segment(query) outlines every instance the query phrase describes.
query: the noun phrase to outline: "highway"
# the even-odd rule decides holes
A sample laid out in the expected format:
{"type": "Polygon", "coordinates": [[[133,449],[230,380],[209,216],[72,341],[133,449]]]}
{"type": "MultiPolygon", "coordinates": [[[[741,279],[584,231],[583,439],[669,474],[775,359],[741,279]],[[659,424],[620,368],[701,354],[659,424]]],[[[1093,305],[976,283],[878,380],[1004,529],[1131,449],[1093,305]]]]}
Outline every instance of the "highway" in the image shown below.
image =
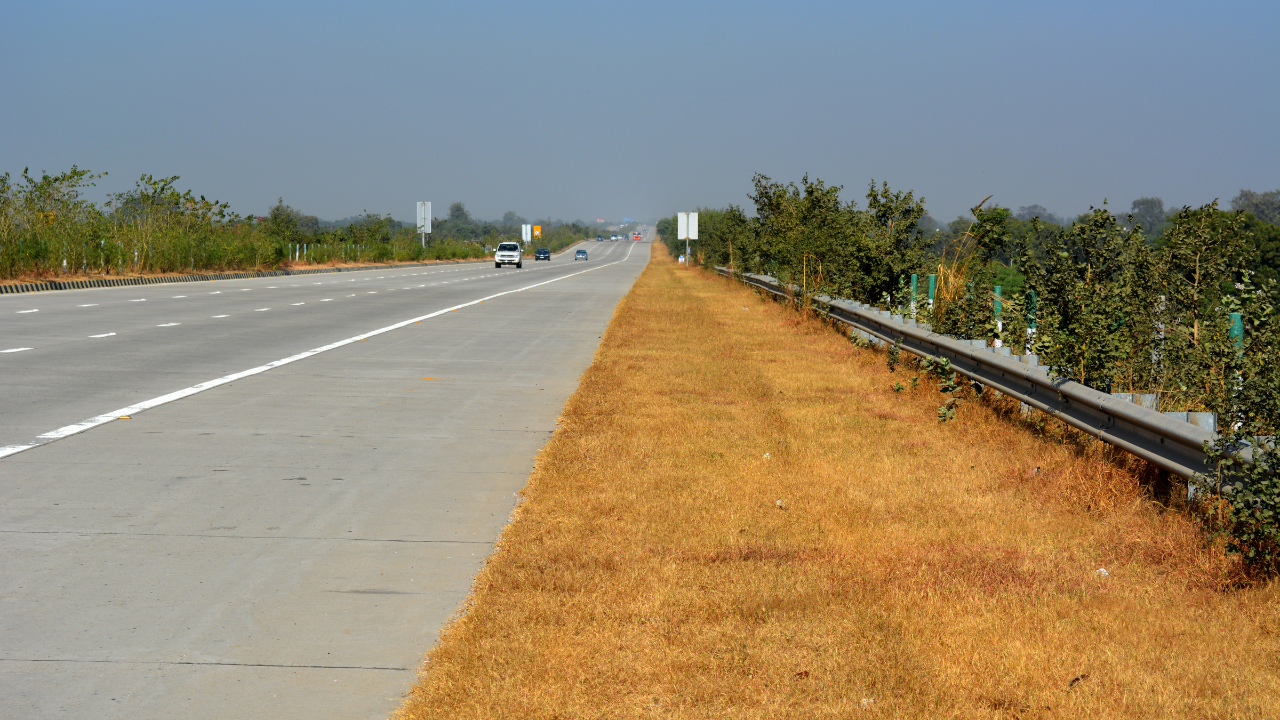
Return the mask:
{"type": "Polygon", "coordinates": [[[649,243],[585,242],[591,260],[575,263],[569,250],[548,263],[525,258],[523,270],[484,263],[0,296],[0,634],[0,717],[187,718],[384,718],[396,707],[443,624],[465,599],[472,578],[487,556],[579,376],[588,365],[615,307],[648,261],[649,243]]]}

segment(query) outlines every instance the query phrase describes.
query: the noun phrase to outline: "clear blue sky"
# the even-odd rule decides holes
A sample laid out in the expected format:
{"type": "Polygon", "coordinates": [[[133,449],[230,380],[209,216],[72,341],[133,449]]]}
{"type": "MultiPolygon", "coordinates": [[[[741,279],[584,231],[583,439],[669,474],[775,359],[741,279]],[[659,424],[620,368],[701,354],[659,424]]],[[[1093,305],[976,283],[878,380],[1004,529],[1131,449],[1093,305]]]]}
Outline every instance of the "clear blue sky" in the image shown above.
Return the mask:
{"type": "Polygon", "coordinates": [[[692,207],[746,204],[753,172],[788,182],[808,172],[860,200],[871,177],[922,194],[933,217],[946,221],[989,194],[1007,208],[1038,203],[1059,215],[1073,215],[1107,199],[1119,210],[1139,196],[1161,196],[1169,206],[1231,199],[1241,187],[1262,191],[1280,188],[1280,4],[1274,0],[1201,2],[776,2],[520,3],[481,1],[445,3],[272,3],[8,2],[0,10],[0,171],[86,169],[110,172],[102,191],[127,190],[140,173],[182,176],[178,186],[227,201],[241,214],[262,213],[279,197],[304,212],[332,219],[371,210],[411,221],[415,200],[432,200],[438,217],[456,199],[486,219],[511,209],[530,218],[652,218],[692,207]]]}

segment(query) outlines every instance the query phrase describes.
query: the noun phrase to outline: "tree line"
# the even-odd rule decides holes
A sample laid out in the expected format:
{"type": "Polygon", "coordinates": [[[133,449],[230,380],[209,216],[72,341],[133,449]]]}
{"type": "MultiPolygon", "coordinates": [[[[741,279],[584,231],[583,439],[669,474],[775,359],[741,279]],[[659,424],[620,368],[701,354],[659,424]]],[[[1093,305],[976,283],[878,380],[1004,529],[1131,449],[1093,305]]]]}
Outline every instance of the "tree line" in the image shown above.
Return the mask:
{"type": "MultiPolygon", "coordinates": [[[[499,241],[519,238],[522,218],[510,211],[497,223],[474,220],[460,201],[451,204],[448,217],[433,220],[433,231],[424,243],[413,225],[373,212],[331,223],[296,210],[281,199],[263,216],[242,216],[230,211],[229,204],[177,189],[178,177],[141,176],[132,190],[111,194],[104,204],[93,203],[84,196],[106,173],[94,174],[74,166],[64,173],[32,175],[27,168],[16,177],[7,172],[0,176],[0,279],[51,277],[71,275],[161,273],[275,268],[289,262],[381,262],[484,257],[499,241]]],[[[596,228],[580,222],[543,221],[543,245],[557,249],[597,233],[596,228]]]]}

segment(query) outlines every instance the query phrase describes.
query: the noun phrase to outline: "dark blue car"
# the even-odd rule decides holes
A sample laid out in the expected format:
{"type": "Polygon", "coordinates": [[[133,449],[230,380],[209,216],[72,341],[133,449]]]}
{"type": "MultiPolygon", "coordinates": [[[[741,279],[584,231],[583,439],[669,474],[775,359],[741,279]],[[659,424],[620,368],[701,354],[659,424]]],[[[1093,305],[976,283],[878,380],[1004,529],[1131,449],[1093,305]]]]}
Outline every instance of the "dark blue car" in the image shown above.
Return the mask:
{"type": "Polygon", "coordinates": [[[544,260],[551,261],[551,254],[549,249],[545,248],[540,248],[535,251],[534,258],[535,261],[540,260],[544,260]]]}

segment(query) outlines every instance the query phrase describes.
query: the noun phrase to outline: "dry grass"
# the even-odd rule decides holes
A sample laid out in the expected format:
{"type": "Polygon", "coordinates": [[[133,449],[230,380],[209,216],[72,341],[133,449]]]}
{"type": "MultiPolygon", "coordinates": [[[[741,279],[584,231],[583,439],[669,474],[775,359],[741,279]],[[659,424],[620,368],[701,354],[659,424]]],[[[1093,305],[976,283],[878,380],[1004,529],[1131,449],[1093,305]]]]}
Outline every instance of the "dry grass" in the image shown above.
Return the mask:
{"type": "Polygon", "coordinates": [[[515,517],[475,584],[472,600],[435,648],[397,718],[844,717],[865,712],[891,717],[1280,717],[1280,592],[1273,586],[1226,590],[1233,570],[1184,517],[1145,501],[1139,483],[1101,450],[1048,442],[982,403],[966,403],[955,422],[940,426],[933,415],[940,398],[931,389],[895,394],[882,355],[856,348],[833,331],[720,279],[680,269],[655,245],[655,259],[619,307],[596,357],[540,459],[515,517]]]}

